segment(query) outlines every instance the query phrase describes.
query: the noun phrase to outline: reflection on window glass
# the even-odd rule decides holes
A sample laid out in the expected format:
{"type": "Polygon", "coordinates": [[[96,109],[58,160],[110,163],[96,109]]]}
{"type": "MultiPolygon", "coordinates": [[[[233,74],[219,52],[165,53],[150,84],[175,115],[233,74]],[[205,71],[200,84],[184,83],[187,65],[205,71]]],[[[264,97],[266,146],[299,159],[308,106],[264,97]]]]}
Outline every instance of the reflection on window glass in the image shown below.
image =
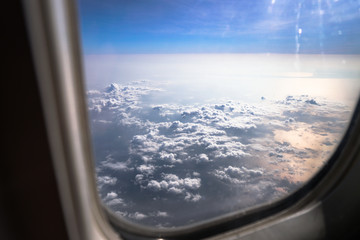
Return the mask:
{"type": "Polygon", "coordinates": [[[360,2],[339,0],[259,0],[247,1],[225,0],[116,0],[99,1],[91,0],[79,0],[79,8],[86,77],[88,104],[99,194],[104,204],[121,217],[139,224],[160,228],[183,226],[274,201],[287,196],[308,181],[326,162],[341,140],[360,92],[360,2]]]}

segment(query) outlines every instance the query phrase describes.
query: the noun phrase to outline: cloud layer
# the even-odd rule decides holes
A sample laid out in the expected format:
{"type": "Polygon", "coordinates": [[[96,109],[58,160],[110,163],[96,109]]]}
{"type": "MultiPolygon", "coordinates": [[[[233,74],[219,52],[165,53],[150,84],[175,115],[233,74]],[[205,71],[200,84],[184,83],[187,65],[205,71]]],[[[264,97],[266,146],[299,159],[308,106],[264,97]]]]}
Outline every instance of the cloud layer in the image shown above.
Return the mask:
{"type": "Polygon", "coordinates": [[[151,82],[144,81],[123,85],[113,83],[103,91],[88,91],[88,97],[99,193],[104,203],[121,217],[147,225],[161,227],[180,226],[228,212],[246,208],[278,199],[294,191],[312,176],[328,158],[340,140],[351,113],[349,107],[322,99],[305,95],[297,96],[289,96],[281,100],[274,101],[263,98],[261,103],[252,105],[236,101],[223,99],[213,102],[189,104],[165,103],[154,104],[155,97],[160,95],[164,90],[152,86],[151,82]]]}

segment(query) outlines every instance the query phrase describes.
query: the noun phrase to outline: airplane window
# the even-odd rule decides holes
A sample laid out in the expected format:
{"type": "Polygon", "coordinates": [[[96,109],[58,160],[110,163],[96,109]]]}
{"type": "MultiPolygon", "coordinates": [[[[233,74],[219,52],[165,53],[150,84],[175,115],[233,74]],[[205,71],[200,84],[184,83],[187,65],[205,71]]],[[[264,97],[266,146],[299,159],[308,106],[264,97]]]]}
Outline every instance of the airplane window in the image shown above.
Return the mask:
{"type": "Polygon", "coordinates": [[[285,198],[296,191],[313,177],[326,163],[340,142],[349,122],[360,92],[360,2],[337,0],[262,0],[246,1],[224,0],[116,0],[99,1],[91,0],[78,0],[79,15],[85,67],[88,108],[95,161],[98,192],[103,204],[122,219],[145,226],[161,229],[171,229],[190,225],[270,203],[285,198]]]}

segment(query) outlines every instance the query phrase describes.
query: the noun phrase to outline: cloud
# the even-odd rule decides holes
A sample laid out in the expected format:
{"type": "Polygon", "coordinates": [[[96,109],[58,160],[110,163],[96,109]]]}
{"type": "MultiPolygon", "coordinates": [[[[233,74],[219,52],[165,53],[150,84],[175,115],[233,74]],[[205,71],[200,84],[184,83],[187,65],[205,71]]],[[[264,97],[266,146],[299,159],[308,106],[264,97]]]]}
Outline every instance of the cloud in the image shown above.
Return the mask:
{"type": "Polygon", "coordinates": [[[310,100],[305,100],[306,103],[314,105],[320,105],[313,99],[308,99],[310,100]]]}
{"type": "Polygon", "coordinates": [[[155,161],[155,159],[163,160],[172,164],[177,163],[179,164],[185,161],[208,162],[213,160],[213,158],[222,158],[247,156],[248,154],[244,152],[245,146],[235,137],[226,136],[224,131],[218,130],[212,127],[199,124],[187,123],[183,123],[176,121],[167,127],[162,124],[155,130],[143,135],[137,135],[132,138],[130,145],[130,153],[136,156],[140,156],[146,161],[155,161]],[[195,148],[197,149],[201,148],[203,152],[196,156],[187,156],[187,150],[195,148]]]}
{"type": "Polygon", "coordinates": [[[200,201],[201,197],[202,199],[201,195],[197,194],[192,194],[188,192],[187,191],[185,198],[184,197],[185,201],[192,202],[196,202],[200,201]]]}
{"type": "Polygon", "coordinates": [[[153,88],[145,86],[140,86],[136,84],[125,86],[116,83],[112,83],[102,92],[91,90],[87,92],[88,98],[88,104],[90,112],[94,111],[95,112],[100,113],[103,111],[122,111],[128,109],[134,110],[139,109],[139,105],[142,97],[151,93],[151,92],[162,91],[158,88],[153,88]]]}
{"type": "Polygon", "coordinates": [[[105,160],[101,161],[101,162],[98,167],[101,169],[110,169],[118,171],[128,171],[134,169],[131,167],[129,167],[130,162],[128,161],[124,162],[116,161],[113,155],[110,154],[105,157],[105,160]]]}
{"type": "Polygon", "coordinates": [[[152,165],[143,165],[145,164],[138,166],[137,169],[139,171],[144,174],[145,174],[149,175],[154,173],[155,169],[156,168],[152,165]]]}
{"type": "Polygon", "coordinates": [[[129,170],[128,165],[127,167],[127,163],[121,162],[111,162],[105,161],[103,162],[102,162],[101,166],[103,166],[103,167],[112,169],[117,170],[129,170]]]}
{"type": "Polygon", "coordinates": [[[197,162],[207,162],[211,161],[207,155],[203,153],[198,155],[198,159],[197,162]]]}
{"type": "Polygon", "coordinates": [[[117,197],[118,195],[118,194],[114,192],[111,192],[107,193],[106,197],[102,199],[106,201],[107,200],[113,199],[117,197]]]}
{"type": "Polygon", "coordinates": [[[184,187],[190,189],[196,190],[196,189],[200,188],[201,184],[201,179],[199,178],[185,178],[184,181],[184,187]]]}
{"type": "Polygon", "coordinates": [[[174,174],[166,174],[161,174],[161,179],[157,180],[153,180],[145,181],[141,178],[138,177],[136,181],[141,184],[143,189],[147,189],[153,191],[164,191],[173,194],[179,195],[183,195],[186,201],[197,201],[201,199],[201,195],[190,193],[197,190],[201,187],[201,179],[197,177],[193,178],[188,177],[184,178],[180,178],[174,174]]]}
{"type": "Polygon", "coordinates": [[[262,169],[249,169],[245,167],[237,167],[230,166],[226,167],[221,170],[217,169],[212,172],[212,174],[216,177],[221,180],[229,183],[238,185],[239,184],[244,184],[248,182],[250,178],[251,179],[262,176],[264,174],[262,169]]]}
{"type": "Polygon", "coordinates": [[[182,160],[178,159],[177,158],[177,154],[173,153],[170,153],[163,151],[162,150],[159,154],[159,158],[163,161],[165,161],[173,164],[176,163],[182,163],[182,160]]]}
{"type": "Polygon", "coordinates": [[[126,211],[115,211],[116,214],[122,217],[126,217],[137,220],[143,220],[149,218],[167,218],[171,216],[168,213],[164,211],[159,211],[151,212],[147,213],[147,214],[136,211],[137,212],[130,213],[126,211]]]}
{"type": "Polygon", "coordinates": [[[89,91],[89,106],[95,140],[98,144],[94,155],[99,156],[97,162],[97,181],[100,194],[104,203],[120,215],[137,222],[162,226],[174,226],[183,219],[194,218],[184,214],[198,211],[197,204],[204,204],[204,208],[209,208],[209,216],[218,210],[214,201],[219,193],[229,197],[229,206],[238,208],[249,207],[279,198],[292,191],[309,178],[329,155],[339,139],[347,123],[350,112],[346,106],[317,97],[312,97],[307,95],[289,96],[281,100],[272,100],[268,97],[263,101],[253,105],[231,100],[223,99],[202,104],[196,103],[180,104],[176,103],[158,104],[154,105],[144,100],[158,97],[159,89],[151,87],[148,82],[124,85],[110,85],[105,92],[89,91]],[[175,203],[182,202],[183,212],[173,207],[175,203]]]}
{"type": "Polygon", "coordinates": [[[148,217],[148,216],[144,214],[139,212],[136,212],[134,213],[126,215],[130,218],[137,220],[142,220],[148,217]]]}
{"type": "Polygon", "coordinates": [[[161,183],[155,180],[150,180],[147,185],[147,189],[148,188],[152,189],[156,191],[160,191],[163,187],[165,190],[168,186],[169,185],[165,182],[161,182],[161,183]]]}
{"type": "Polygon", "coordinates": [[[123,199],[121,198],[116,198],[112,199],[108,201],[106,201],[106,204],[109,206],[119,205],[126,206],[126,204],[125,204],[123,199]]]}
{"type": "Polygon", "coordinates": [[[167,212],[157,211],[155,215],[157,217],[169,217],[169,214],[167,212]]]}
{"type": "Polygon", "coordinates": [[[97,179],[97,184],[99,187],[100,188],[105,185],[115,185],[117,183],[117,179],[116,177],[104,176],[98,176],[97,179]]]}

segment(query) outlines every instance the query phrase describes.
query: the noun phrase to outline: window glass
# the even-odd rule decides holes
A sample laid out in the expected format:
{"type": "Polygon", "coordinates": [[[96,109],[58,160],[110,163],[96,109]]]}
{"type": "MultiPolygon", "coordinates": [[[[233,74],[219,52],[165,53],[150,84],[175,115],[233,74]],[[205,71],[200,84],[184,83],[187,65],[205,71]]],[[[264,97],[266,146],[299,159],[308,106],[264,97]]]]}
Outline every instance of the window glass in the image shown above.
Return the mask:
{"type": "Polygon", "coordinates": [[[78,0],[86,79],[87,97],[99,195],[103,203],[120,217],[139,224],[159,228],[169,228],[183,226],[268,203],[287,196],[301,187],[324,165],[341,140],[360,93],[360,2],[339,0],[259,0],[247,1],[225,0],[78,0]]]}

